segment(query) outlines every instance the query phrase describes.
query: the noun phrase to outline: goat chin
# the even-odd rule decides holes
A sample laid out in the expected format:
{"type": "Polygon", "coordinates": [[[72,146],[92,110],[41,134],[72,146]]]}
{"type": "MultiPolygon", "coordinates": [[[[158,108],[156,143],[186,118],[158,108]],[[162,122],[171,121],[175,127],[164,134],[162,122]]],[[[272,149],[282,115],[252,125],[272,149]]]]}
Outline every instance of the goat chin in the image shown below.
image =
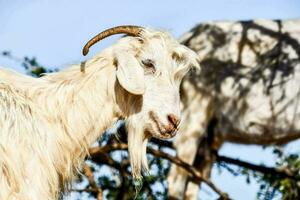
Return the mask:
{"type": "Polygon", "coordinates": [[[131,116],[127,121],[126,125],[128,132],[128,149],[130,157],[130,160],[133,178],[136,180],[140,180],[142,178],[141,175],[141,171],[143,171],[148,174],[148,167],[146,151],[147,149],[148,138],[145,138],[143,127],[136,126],[138,119],[134,117],[136,116],[131,116]]]}

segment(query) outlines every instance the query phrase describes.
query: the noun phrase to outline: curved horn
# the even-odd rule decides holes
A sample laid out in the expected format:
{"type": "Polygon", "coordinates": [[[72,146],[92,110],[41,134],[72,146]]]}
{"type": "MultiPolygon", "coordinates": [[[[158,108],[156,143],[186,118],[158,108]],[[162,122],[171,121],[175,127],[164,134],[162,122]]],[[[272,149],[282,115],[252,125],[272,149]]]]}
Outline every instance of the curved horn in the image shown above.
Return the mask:
{"type": "Polygon", "coordinates": [[[139,26],[125,25],[127,26],[119,26],[111,28],[108,29],[98,34],[88,41],[85,45],[83,49],[83,54],[84,56],[88,54],[89,50],[90,47],[99,41],[109,36],[117,34],[126,34],[132,36],[139,36],[139,35],[143,28],[139,26]]]}

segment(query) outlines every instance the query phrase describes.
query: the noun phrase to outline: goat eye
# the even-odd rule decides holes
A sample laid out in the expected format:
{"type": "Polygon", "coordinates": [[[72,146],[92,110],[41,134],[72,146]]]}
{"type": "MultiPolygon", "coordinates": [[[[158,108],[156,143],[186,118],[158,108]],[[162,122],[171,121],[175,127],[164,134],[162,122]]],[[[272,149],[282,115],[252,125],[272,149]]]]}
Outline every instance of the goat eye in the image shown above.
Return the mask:
{"type": "Polygon", "coordinates": [[[145,66],[146,70],[150,70],[153,74],[156,70],[155,67],[155,64],[153,60],[149,59],[144,59],[146,60],[142,60],[142,64],[145,66]]]}

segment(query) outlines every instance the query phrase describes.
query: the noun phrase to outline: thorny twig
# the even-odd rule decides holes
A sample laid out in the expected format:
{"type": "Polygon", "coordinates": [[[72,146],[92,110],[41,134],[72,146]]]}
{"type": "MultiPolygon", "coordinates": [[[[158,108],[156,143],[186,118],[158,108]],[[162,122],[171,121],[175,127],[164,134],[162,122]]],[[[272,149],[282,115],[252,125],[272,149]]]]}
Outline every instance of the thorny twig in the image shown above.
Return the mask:
{"type": "MultiPolygon", "coordinates": [[[[209,180],[207,179],[202,177],[201,173],[194,167],[183,161],[179,158],[168,154],[158,150],[148,147],[147,152],[151,154],[159,157],[164,158],[170,161],[183,168],[193,176],[193,181],[198,183],[203,181],[205,183],[213,190],[218,194],[220,195],[220,199],[226,200],[230,199],[227,193],[222,192],[222,191],[209,180]]],[[[128,145],[123,143],[114,143],[109,145],[101,147],[94,147],[89,149],[90,156],[93,157],[97,157],[98,155],[99,154],[108,153],[112,151],[119,150],[126,150],[128,147],[128,145]]]]}
{"type": "Polygon", "coordinates": [[[89,184],[90,185],[92,190],[93,190],[92,193],[94,193],[97,198],[97,200],[102,200],[102,194],[103,194],[102,190],[97,184],[94,178],[93,172],[90,166],[85,163],[83,169],[83,171],[88,180],[89,184]]]}

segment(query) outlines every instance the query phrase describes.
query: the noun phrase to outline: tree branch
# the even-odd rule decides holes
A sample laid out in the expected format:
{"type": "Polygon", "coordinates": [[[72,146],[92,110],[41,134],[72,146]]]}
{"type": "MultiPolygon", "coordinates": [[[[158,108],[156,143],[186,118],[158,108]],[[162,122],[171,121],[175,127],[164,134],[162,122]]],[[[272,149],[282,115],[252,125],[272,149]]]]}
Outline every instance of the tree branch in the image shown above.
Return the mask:
{"type": "Polygon", "coordinates": [[[235,165],[246,168],[256,171],[266,174],[271,174],[275,176],[278,176],[282,178],[288,178],[296,181],[300,181],[300,179],[296,177],[296,176],[292,171],[287,168],[278,168],[268,167],[260,165],[257,165],[236,159],[231,158],[224,156],[217,155],[217,162],[224,162],[226,163],[235,165]]]}
{"type": "MultiPolygon", "coordinates": [[[[168,154],[148,147],[147,152],[154,155],[168,160],[183,168],[192,175],[192,179],[193,181],[198,183],[202,181],[206,183],[212,189],[218,194],[220,195],[220,199],[228,200],[229,198],[228,194],[223,192],[214,185],[210,180],[203,178],[201,174],[197,169],[185,162],[180,159],[180,158],[172,156],[168,154]]],[[[89,149],[90,156],[93,158],[93,157],[97,157],[100,155],[98,154],[108,153],[115,150],[126,150],[128,147],[128,145],[123,143],[114,143],[109,145],[101,147],[94,147],[89,149]]]]}
{"type": "Polygon", "coordinates": [[[90,166],[89,166],[85,163],[83,168],[84,173],[88,180],[89,184],[94,191],[92,192],[97,198],[97,200],[102,200],[102,194],[103,194],[102,190],[97,184],[94,178],[93,172],[90,166]]]}

